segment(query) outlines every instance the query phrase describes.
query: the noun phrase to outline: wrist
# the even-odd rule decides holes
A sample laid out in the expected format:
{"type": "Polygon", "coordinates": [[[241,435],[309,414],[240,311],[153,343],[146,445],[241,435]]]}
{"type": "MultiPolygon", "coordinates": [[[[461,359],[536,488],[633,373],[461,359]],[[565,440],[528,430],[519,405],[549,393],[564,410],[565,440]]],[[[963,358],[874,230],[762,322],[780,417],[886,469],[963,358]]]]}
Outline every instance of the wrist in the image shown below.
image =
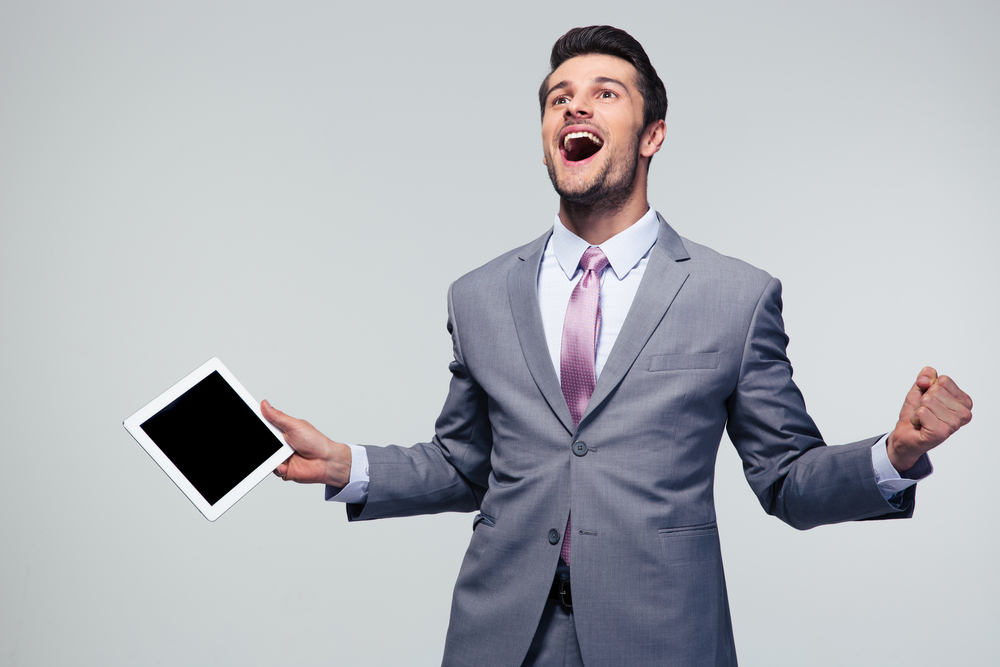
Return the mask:
{"type": "Polygon", "coordinates": [[[903,473],[913,467],[920,458],[922,452],[905,451],[912,448],[897,447],[897,441],[894,437],[895,433],[890,433],[886,446],[886,452],[890,462],[895,470],[899,473],[903,473]]]}
{"type": "Polygon", "coordinates": [[[332,441],[330,441],[329,454],[326,464],[326,484],[333,487],[340,488],[347,486],[351,479],[352,457],[352,452],[348,445],[332,441]]]}

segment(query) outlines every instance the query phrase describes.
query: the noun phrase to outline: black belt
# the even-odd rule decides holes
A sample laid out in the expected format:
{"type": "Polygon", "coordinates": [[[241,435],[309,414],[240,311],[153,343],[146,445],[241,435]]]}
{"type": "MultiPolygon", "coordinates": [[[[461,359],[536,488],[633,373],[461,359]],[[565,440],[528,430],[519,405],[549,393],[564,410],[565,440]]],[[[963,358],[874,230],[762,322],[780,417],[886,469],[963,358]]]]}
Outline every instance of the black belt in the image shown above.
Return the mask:
{"type": "Polygon", "coordinates": [[[570,578],[561,579],[557,577],[554,580],[548,595],[548,599],[556,601],[567,611],[572,611],[572,599],[570,578]]]}

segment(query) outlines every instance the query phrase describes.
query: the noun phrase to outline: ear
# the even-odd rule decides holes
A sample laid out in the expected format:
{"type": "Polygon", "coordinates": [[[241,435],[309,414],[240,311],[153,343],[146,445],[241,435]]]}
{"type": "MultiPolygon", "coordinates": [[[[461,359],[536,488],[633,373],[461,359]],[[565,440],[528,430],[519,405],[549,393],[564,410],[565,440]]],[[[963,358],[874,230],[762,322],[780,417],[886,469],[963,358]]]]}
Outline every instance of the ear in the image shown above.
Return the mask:
{"type": "Polygon", "coordinates": [[[543,151],[543,165],[547,167],[547,159],[543,151]]]}
{"type": "Polygon", "coordinates": [[[639,155],[645,157],[651,157],[660,150],[665,139],[665,124],[664,120],[660,119],[649,125],[646,129],[641,139],[639,155]]]}

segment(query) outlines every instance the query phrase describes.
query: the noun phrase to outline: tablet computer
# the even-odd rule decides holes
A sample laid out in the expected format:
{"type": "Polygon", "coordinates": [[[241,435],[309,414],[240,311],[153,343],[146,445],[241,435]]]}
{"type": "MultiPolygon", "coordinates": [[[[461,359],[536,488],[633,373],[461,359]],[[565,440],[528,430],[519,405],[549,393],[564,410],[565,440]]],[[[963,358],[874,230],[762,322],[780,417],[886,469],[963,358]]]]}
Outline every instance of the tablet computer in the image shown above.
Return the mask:
{"type": "Polygon", "coordinates": [[[259,405],[218,358],[212,358],[124,421],[127,430],[208,520],[214,521],[293,453],[278,430],[262,417],[259,405]]]}

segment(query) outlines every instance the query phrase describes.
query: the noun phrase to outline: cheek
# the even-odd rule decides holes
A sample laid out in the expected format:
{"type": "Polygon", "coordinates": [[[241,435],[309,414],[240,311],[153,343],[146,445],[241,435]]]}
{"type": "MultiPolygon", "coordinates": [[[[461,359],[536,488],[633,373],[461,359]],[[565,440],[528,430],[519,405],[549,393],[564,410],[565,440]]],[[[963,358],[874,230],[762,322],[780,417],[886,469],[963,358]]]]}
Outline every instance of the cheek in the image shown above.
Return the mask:
{"type": "Polygon", "coordinates": [[[542,145],[543,159],[544,159],[555,152],[554,146],[557,138],[550,132],[544,130],[542,133],[542,145]]]}
{"type": "Polygon", "coordinates": [[[543,143],[543,147],[547,150],[552,146],[552,142],[553,136],[549,128],[543,126],[542,130],[541,137],[543,143]]]}
{"type": "Polygon", "coordinates": [[[561,116],[548,111],[542,121],[541,128],[542,141],[548,146],[552,145],[560,130],[562,129],[563,123],[561,116]]]}

